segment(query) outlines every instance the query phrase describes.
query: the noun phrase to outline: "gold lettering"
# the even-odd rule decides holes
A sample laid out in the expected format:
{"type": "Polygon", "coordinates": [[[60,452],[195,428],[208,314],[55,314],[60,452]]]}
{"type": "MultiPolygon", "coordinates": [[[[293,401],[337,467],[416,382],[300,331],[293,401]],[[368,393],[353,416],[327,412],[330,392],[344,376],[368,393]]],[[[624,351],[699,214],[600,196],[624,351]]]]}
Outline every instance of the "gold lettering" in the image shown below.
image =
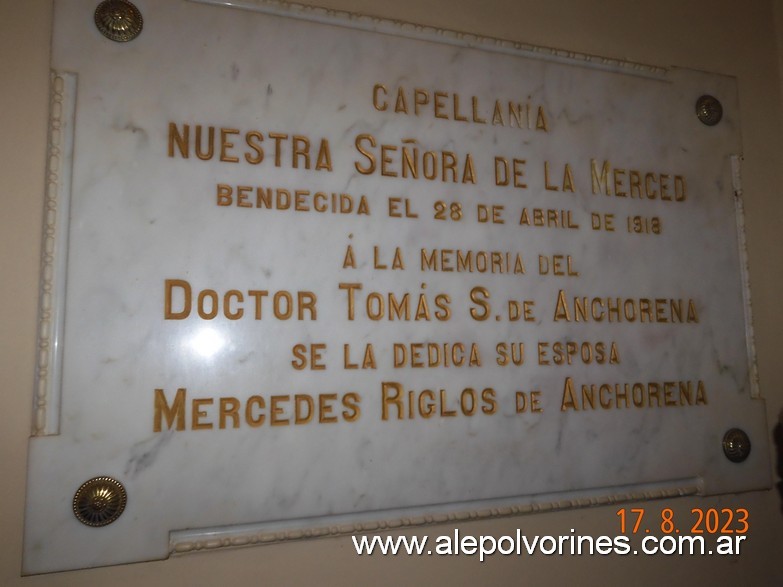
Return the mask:
{"type": "Polygon", "coordinates": [[[548,133],[548,124],[545,109],[541,106],[538,107],[536,126],[536,130],[541,130],[548,133]]]}
{"type": "Polygon", "coordinates": [[[433,95],[434,97],[434,116],[437,118],[448,119],[448,115],[444,112],[445,106],[445,101],[449,94],[439,91],[435,91],[433,95]]]}
{"type": "Polygon", "coordinates": [[[173,403],[170,407],[164,393],[163,389],[155,389],[154,406],[153,432],[161,432],[162,428],[162,421],[165,416],[167,428],[171,429],[176,418],[176,423],[175,430],[181,431],[185,429],[185,412],[186,388],[179,388],[176,392],[173,403]]]}
{"type": "Polygon", "coordinates": [[[351,392],[344,395],[342,399],[342,405],[347,409],[342,411],[342,415],[345,421],[350,422],[356,421],[359,417],[361,412],[360,409],[360,397],[357,393],[351,392]]]}
{"type": "Polygon", "coordinates": [[[579,410],[574,389],[572,377],[566,377],[563,392],[561,403],[561,411],[567,411],[568,409],[579,410]]]}
{"type": "Polygon", "coordinates": [[[420,107],[424,106],[428,104],[430,100],[429,93],[427,90],[417,88],[414,91],[414,109],[416,117],[420,114],[420,107]]]}
{"type": "Polygon", "coordinates": [[[192,412],[191,416],[192,424],[191,426],[193,430],[206,429],[213,429],[213,423],[209,422],[202,422],[202,419],[208,416],[207,412],[200,409],[203,406],[211,405],[215,402],[213,398],[201,398],[192,400],[192,412]]]}
{"type": "Polygon", "coordinates": [[[352,245],[348,244],[343,264],[343,268],[356,268],[356,263],[353,250],[352,245]]]}
{"type": "Polygon", "coordinates": [[[454,118],[455,120],[467,122],[468,118],[460,114],[459,109],[459,96],[456,92],[453,95],[453,102],[454,118]]]}
{"type": "Polygon", "coordinates": [[[263,140],[263,135],[258,131],[251,131],[245,134],[245,138],[246,144],[252,149],[253,153],[247,151],[244,156],[246,161],[250,164],[260,164],[264,158],[264,153],[260,144],[263,140]]]}
{"type": "Polygon", "coordinates": [[[259,411],[265,409],[265,401],[263,397],[254,395],[249,398],[245,407],[245,419],[249,426],[254,428],[263,425],[266,416],[262,413],[259,413],[258,416],[254,416],[252,409],[254,406],[258,406],[259,411]]]}
{"type": "Polygon", "coordinates": [[[376,110],[383,111],[387,110],[388,105],[385,101],[381,101],[379,97],[380,93],[382,92],[384,96],[388,95],[387,89],[384,85],[380,84],[375,84],[373,88],[373,105],[376,110]]]}
{"type": "Polygon", "coordinates": [[[401,397],[404,392],[402,385],[396,382],[382,382],[382,420],[389,420],[390,405],[397,408],[397,419],[403,419],[403,406],[401,397]]]}
{"type": "Polygon", "coordinates": [[[239,135],[239,129],[221,128],[221,147],[220,160],[224,162],[231,162],[238,163],[240,158],[228,154],[227,151],[233,148],[234,144],[229,141],[229,135],[239,135]]]}
{"type": "Polygon", "coordinates": [[[219,416],[219,429],[226,429],[226,422],[229,417],[231,418],[232,428],[239,428],[240,424],[239,412],[240,404],[239,398],[231,397],[221,397],[219,403],[220,407],[219,416]]]}
{"type": "Polygon", "coordinates": [[[312,421],[314,409],[314,400],[310,395],[304,394],[296,394],[294,397],[294,423],[298,425],[303,425],[312,421]]]}
{"type": "Polygon", "coordinates": [[[606,195],[611,195],[611,190],[609,186],[609,180],[610,166],[609,161],[604,160],[600,173],[597,168],[597,162],[591,158],[591,169],[592,191],[593,194],[603,193],[606,195]]]}
{"type": "Polygon", "coordinates": [[[290,395],[273,395],[270,399],[270,425],[273,426],[289,425],[289,419],[281,417],[285,410],[278,404],[290,401],[290,395]]]}
{"type": "Polygon", "coordinates": [[[330,402],[337,400],[337,394],[319,394],[319,423],[335,423],[338,421],[337,417],[331,415],[333,410],[333,407],[330,402]]]}
{"type": "Polygon", "coordinates": [[[180,155],[184,158],[189,158],[189,125],[185,124],[183,126],[183,131],[181,134],[175,123],[171,122],[170,121],[169,126],[168,157],[174,157],[174,150],[175,144],[179,149],[180,155]]]}

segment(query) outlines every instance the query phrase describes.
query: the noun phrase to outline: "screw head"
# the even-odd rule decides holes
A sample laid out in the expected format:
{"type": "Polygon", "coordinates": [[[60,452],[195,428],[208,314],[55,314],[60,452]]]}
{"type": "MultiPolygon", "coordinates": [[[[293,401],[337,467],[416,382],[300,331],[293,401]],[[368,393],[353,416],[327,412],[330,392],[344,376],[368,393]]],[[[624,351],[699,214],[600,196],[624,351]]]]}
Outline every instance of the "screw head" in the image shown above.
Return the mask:
{"type": "Polygon", "coordinates": [[[94,15],[94,20],[97,28],[105,37],[117,42],[127,42],[136,38],[140,33],[143,27],[143,18],[136,6],[127,0],[105,0],[97,6],[94,15]]]}
{"type": "Polygon", "coordinates": [[[723,443],[723,447],[724,453],[729,460],[733,462],[738,463],[745,461],[749,456],[751,449],[751,442],[748,436],[743,430],[736,428],[732,428],[724,434],[723,443]]]}
{"type": "Polygon", "coordinates": [[[714,97],[710,95],[703,95],[697,100],[695,109],[697,116],[702,123],[708,126],[713,126],[719,123],[722,118],[723,111],[721,103],[714,97]]]}
{"type": "Polygon", "coordinates": [[[97,527],[105,526],[117,520],[124,511],[127,501],[127,494],[123,485],[118,481],[110,477],[100,476],[89,480],[82,484],[76,492],[73,499],[73,513],[79,521],[88,526],[97,527]]]}

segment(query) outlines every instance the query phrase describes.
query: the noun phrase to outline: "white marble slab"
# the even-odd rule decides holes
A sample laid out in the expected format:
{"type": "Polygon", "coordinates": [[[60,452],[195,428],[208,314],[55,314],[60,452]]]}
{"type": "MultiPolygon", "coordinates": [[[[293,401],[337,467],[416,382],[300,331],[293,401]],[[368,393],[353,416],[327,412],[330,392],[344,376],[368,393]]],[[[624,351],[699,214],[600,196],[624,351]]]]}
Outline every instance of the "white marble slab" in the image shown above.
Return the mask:
{"type": "Polygon", "coordinates": [[[96,1],[55,2],[51,152],[42,285],[41,353],[30,457],[24,569],[33,573],[165,558],[171,553],[387,527],[668,495],[743,491],[768,486],[770,478],[763,405],[755,381],[738,206],[741,143],[734,78],[630,64],[332,12],[258,1],[229,6],[216,2],[138,1],[145,25],[140,37],[123,45],[103,38],[92,22],[96,1]],[[116,478],[127,488],[128,506],[117,522],[102,528],[85,527],[72,513],[73,492],[85,481],[100,474],[116,478]],[[427,344],[473,347],[481,365],[427,365],[427,344]],[[753,448],[747,461],[732,464],[723,454],[722,436],[734,426],[748,432],[753,448]],[[300,195],[300,210],[256,207],[258,186],[300,195]],[[694,102],[705,93],[720,99],[723,121],[709,128],[696,119],[694,102]],[[457,252],[439,257],[439,271],[422,265],[422,250],[470,251],[474,271],[458,271],[457,252]],[[620,170],[618,184],[594,193],[591,162],[620,170]],[[498,365],[500,344],[525,346],[523,364],[498,365]],[[497,158],[519,162],[518,188],[496,175],[497,158]],[[205,141],[211,126],[216,132],[211,156],[195,153],[197,127],[205,141]],[[408,302],[409,319],[389,318],[389,295],[408,302]],[[573,298],[587,298],[596,313],[588,320],[576,320],[573,298]],[[419,163],[419,178],[403,177],[403,149],[419,163]],[[570,365],[555,363],[555,346],[579,348],[570,365]],[[582,404],[582,386],[603,386],[592,409],[582,404]],[[608,319],[606,298],[618,300],[628,317],[608,319]],[[594,218],[613,215],[615,231],[592,229],[594,218]],[[607,361],[582,360],[584,352],[605,345],[607,361]],[[509,313],[509,301],[528,302],[529,318],[509,313]],[[507,102],[524,105],[521,125],[511,122],[507,102]],[[294,368],[312,350],[321,369],[294,368]],[[495,212],[503,222],[479,222],[479,207],[495,212]],[[185,401],[180,429],[175,401],[179,388],[185,401]],[[534,226],[540,210],[558,226],[534,226]],[[156,413],[156,392],[173,414],[156,413]],[[683,306],[682,320],[672,317],[671,299],[683,306]],[[637,215],[648,233],[628,231],[637,215]],[[351,201],[352,213],[334,213],[331,208],[351,201]],[[526,393],[527,410],[518,414],[518,392],[526,393]],[[191,311],[185,310],[184,283],[191,289],[191,311]],[[690,400],[680,395],[679,382],[692,386],[690,400]],[[491,124],[497,100],[504,123],[491,124]],[[438,161],[434,180],[421,167],[438,161]],[[616,397],[628,384],[628,406],[616,397]],[[662,406],[650,406],[656,385],[662,406]],[[519,254],[525,273],[513,273],[519,254]],[[434,218],[443,201],[445,220],[434,218]]]}

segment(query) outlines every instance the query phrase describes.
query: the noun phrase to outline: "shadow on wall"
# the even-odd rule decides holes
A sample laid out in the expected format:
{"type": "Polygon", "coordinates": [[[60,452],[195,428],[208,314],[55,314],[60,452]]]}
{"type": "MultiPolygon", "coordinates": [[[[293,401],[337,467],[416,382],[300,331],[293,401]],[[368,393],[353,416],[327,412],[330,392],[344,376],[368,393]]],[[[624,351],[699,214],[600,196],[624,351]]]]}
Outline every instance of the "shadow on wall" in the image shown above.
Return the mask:
{"type": "Polygon", "coordinates": [[[783,411],[781,411],[779,415],[778,422],[773,431],[774,441],[777,457],[777,463],[776,470],[779,480],[777,484],[777,488],[781,498],[781,511],[783,514],[783,411]]]}

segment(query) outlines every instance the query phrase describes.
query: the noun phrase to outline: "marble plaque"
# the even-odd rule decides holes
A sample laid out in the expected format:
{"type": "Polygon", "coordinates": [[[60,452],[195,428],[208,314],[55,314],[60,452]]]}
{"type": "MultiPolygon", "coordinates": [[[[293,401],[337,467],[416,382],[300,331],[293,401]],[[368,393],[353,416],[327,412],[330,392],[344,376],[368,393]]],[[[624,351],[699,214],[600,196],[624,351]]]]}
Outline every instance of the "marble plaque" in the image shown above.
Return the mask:
{"type": "Polygon", "coordinates": [[[42,268],[40,335],[27,500],[24,571],[34,573],[156,559],[199,550],[628,500],[755,490],[771,483],[763,403],[756,383],[741,215],[741,143],[736,80],[725,76],[621,62],[350,14],[264,1],[137,1],[144,27],[136,39],[118,43],[103,36],[94,23],[95,0],[55,1],[50,136],[42,268]],[[74,516],[73,497],[84,482],[104,475],[120,482],[128,497],[119,519],[100,528],[87,525],[74,516]],[[744,431],[753,449],[741,463],[726,458],[724,437],[732,428],[744,431]],[[697,116],[697,101],[704,95],[714,100],[697,116]]]}

